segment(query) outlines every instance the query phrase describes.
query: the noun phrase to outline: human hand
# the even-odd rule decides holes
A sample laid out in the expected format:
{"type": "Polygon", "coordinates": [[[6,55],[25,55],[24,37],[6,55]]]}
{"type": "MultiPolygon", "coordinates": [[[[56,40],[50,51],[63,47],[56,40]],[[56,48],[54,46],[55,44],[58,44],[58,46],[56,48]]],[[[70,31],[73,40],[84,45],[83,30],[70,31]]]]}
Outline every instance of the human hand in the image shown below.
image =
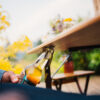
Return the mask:
{"type": "Polygon", "coordinates": [[[19,75],[14,74],[12,71],[7,71],[6,73],[5,71],[2,77],[2,82],[7,83],[11,82],[12,83],[18,83],[19,79],[19,75]]]}

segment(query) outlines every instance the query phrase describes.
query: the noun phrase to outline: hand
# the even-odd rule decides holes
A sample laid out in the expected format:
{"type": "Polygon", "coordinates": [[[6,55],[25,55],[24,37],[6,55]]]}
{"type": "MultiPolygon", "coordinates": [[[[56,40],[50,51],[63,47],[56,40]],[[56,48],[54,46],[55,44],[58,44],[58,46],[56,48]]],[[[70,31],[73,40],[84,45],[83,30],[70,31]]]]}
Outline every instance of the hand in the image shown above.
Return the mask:
{"type": "Polygon", "coordinates": [[[7,83],[11,82],[12,83],[18,83],[19,79],[19,75],[14,74],[12,71],[7,71],[6,73],[5,71],[2,77],[2,82],[7,83]]]}

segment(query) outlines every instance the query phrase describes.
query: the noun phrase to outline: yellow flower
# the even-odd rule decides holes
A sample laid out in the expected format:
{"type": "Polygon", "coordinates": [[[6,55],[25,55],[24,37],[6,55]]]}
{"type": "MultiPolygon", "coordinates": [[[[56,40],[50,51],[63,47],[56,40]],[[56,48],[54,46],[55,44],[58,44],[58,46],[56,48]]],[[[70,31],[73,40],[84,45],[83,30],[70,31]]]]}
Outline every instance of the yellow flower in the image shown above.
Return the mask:
{"type": "Polygon", "coordinates": [[[61,22],[59,21],[61,20],[58,20],[57,19],[56,24],[61,22]]]}
{"type": "Polygon", "coordinates": [[[28,37],[26,35],[24,40],[25,41],[23,41],[26,46],[32,47],[32,43],[28,37]]]}
{"type": "Polygon", "coordinates": [[[1,8],[2,8],[1,4],[0,7],[1,8]]]}
{"type": "Polygon", "coordinates": [[[5,26],[0,26],[0,30],[6,29],[5,28],[5,26]]]}
{"type": "Polygon", "coordinates": [[[15,67],[11,70],[16,74],[21,74],[21,73],[24,69],[21,64],[19,64],[15,65],[15,67]]]}
{"type": "Polygon", "coordinates": [[[12,69],[11,64],[7,59],[0,59],[0,69],[7,71],[10,71],[12,69]]]}
{"type": "Polygon", "coordinates": [[[4,14],[1,18],[1,21],[5,21],[6,17],[4,14]]]}
{"type": "Polygon", "coordinates": [[[0,12],[0,17],[2,14],[2,12],[0,12]]]}
{"type": "Polygon", "coordinates": [[[4,23],[8,26],[10,26],[10,23],[8,21],[4,21],[4,23]]]}
{"type": "Polygon", "coordinates": [[[69,20],[69,22],[73,20],[71,18],[67,18],[62,21],[64,22],[68,22],[69,20]]]}
{"type": "Polygon", "coordinates": [[[8,60],[9,57],[12,58],[16,57],[16,53],[20,51],[24,51],[29,47],[33,44],[32,43],[26,35],[23,40],[21,40],[17,41],[10,45],[6,48],[5,48],[1,46],[0,47],[0,69],[8,71],[12,71],[17,74],[19,74],[23,71],[24,67],[23,69],[22,65],[19,64],[14,67],[13,68],[10,62],[12,61],[8,60]]]}

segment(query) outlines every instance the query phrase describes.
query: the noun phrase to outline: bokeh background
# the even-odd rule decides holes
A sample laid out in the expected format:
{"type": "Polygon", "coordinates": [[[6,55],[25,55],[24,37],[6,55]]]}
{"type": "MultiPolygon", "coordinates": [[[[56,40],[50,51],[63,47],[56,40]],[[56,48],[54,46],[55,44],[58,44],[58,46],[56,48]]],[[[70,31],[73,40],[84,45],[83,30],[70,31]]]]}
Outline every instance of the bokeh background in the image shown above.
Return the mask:
{"type": "MultiPolygon", "coordinates": [[[[6,71],[10,70],[16,73],[16,74],[20,74],[27,65],[32,63],[39,55],[40,54],[37,54],[27,55],[26,51],[37,46],[46,41],[55,37],[65,30],[66,30],[74,26],[95,16],[95,13],[94,4],[93,0],[0,0],[0,69],[6,70],[6,71]]],[[[100,74],[100,49],[98,48],[99,49],[94,49],[81,51],[73,52],[72,54],[74,65],[74,69],[77,70],[95,70],[96,74],[100,74]]],[[[51,65],[51,72],[53,73],[59,66],[63,60],[64,54],[65,56],[68,52],[67,50],[63,52],[57,50],[54,54],[53,61],[51,65]]],[[[58,73],[64,72],[63,71],[63,67],[62,67],[58,73]]]]}

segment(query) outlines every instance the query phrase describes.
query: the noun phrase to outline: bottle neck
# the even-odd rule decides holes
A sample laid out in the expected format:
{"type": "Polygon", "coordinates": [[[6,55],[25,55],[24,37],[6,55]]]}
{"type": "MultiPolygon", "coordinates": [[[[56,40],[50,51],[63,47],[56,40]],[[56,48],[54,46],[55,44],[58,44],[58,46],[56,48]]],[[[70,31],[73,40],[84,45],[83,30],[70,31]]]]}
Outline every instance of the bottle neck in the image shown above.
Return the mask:
{"type": "Polygon", "coordinates": [[[48,61],[48,59],[44,59],[44,61],[41,67],[42,71],[46,65],[48,61]]]}
{"type": "Polygon", "coordinates": [[[41,70],[43,70],[47,63],[50,58],[51,54],[51,52],[50,51],[46,51],[42,57],[37,64],[39,65],[36,65],[41,67],[41,70]]]}

